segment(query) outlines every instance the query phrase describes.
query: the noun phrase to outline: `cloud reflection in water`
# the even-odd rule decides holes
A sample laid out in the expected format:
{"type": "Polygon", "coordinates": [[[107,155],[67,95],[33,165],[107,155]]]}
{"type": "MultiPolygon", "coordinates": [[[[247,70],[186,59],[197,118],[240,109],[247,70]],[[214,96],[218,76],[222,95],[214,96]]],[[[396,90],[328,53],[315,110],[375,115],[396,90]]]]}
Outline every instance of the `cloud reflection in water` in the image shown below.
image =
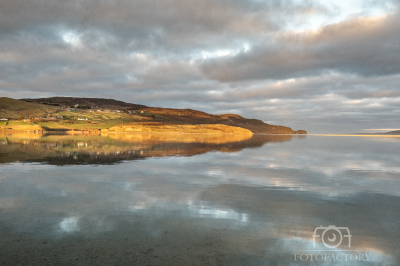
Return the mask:
{"type": "MultiPolygon", "coordinates": [[[[378,139],[319,137],[307,137],[273,141],[266,137],[229,143],[234,153],[218,150],[219,144],[187,143],[179,147],[179,157],[172,156],[173,148],[164,151],[169,156],[161,156],[163,148],[169,147],[165,141],[156,143],[125,142],[121,147],[136,145],[145,151],[142,160],[128,160],[112,165],[82,165],[66,164],[62,167],[46,164],[12,163],[1,165],[0,209],[1,217],[2,232],[5,242],[21,238],[20,231],[40,238],[75,237],[87,245],[94,246],[98,243],[79,238],[91,236],[96,241],[106,238],[109,243],[117,243],[126,238],[130,239],[129,246],[137,246],[146,252],[152,248],[160,256],[166,252],[182,258],[200,258],[198,252],[209,254],[220,252],[226,254],[225,261],[231,265],[256,265],[267,262],[281,262],[284,266],[293,263],[294,252],[310,248],[311,236],[316,226],[332,224],[349,227],[353,236],[352,248],[368,251],[373,254],[373,265],[396,265],[400,256],[398,249],[400,236],[397,229],[400,216],[398,149],[392,142],[382,141],[378,139]],[[185,252],[191,247],[197,247],[197,251],[185,252]]],[[[99,145],[103,140],[98,140],[91,145],[99,145]]],[[[175,262],[172,257],[168,257],[170,262],[175,262]]],[[[123,250],[128,248],[118,245],[123,250]]]]}

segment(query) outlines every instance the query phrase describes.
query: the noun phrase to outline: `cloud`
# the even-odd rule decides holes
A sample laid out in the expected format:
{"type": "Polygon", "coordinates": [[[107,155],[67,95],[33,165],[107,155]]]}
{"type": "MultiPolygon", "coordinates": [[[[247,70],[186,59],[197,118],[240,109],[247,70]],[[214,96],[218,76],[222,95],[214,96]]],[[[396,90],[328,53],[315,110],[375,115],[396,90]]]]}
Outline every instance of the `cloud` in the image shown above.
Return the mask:
{"type": "Polygon", "coordinates": [[[8,0],[0,2],[0,95],[14,98],[62,96],[104,97],[153,106],[197,109],[213,113],[236,113],[271,123],[287,125],[296,129],[321,130],[352,130],[357,128],[393,128],[399,96],[398,83],[400,67],[398,3],[390,1],[334,2],[277,0],[271,1],[243,0],[157,1],[112,1],[8,0]]]}
{"type": "Polygon", "coordinates": [[[301,32],[285,31],[272,35],[272,41],[268,41],[254,48],[248,53],[242,53],[236,57],[211,59],[204,62],[202,71],[211,78],[216,79],[222,82],[257,79],[273,79],[277,80],[307,76],[314,76],[323,74],[329,71],[358,74],[363,76],[384,75],[396,74],[400,72],[400,45],[398,41],[400,37],[400,21],[397,14],[371,18],[356,18],[336,24],[323,27],[318,30],[301,32]]]}
{"type": "MultiPolygon", "coordinates": [[[[247,1],[231,1],[227,0],[215,1],[210,0],[190,1],[165,0],[161,1],[127,1],[123,0],[111,1],[59,1],[41,0],[23,1],[3,1],[0,13],[0,29],[5,32],[9,32],[25,30],[31,30],[38,27],[55,26],[75,29],[81,31],[92,29],[97,29],[109,34],[125,39],[127,45],[131,45],[131,42],[142,42],[144,38],[146,43],[158,45],[160,41],[164,41],[166,45],[178,46],[182,43],[193,42],[198,42],[206,33],[215,39],[220,39],[219,31],[226,31],[228,35],[241,34],[246,35],[250,32],[256,32],[268,29],[270,22],[259,20],[257,13],[250,16],[241,16],[241,14],[254,10],[258,4],[247,1]]],[[[204,44],[211,41],[207,40],[204,44]]]]}

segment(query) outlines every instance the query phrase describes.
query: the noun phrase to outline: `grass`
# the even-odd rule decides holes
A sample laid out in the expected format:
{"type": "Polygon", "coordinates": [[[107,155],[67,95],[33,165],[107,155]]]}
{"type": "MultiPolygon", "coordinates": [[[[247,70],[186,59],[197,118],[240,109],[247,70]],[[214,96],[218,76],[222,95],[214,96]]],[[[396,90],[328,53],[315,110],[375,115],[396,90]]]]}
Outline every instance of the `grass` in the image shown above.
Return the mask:
{"type": "Polygon", "coordinates": [[[74,123],[66,123],[60,122],[62,125],[72,129],[80,129],[78,130],[87,129],[104,129],[108,128],[122,124],[128,123],[130,121],[115,119],[117,120],[113,120],[109,119],[110,120],[104,120],[100,121],[97,123],[91,123],[84,121],[74,121],[74,123]]]}
{"type": "Polygon", "coordinates": [[[72,111],[68,112],[64,111],[66,112],[60,112],[57,114],[64,116],[64,119],[71,119],[84,118],[93,119],[93,116],[92,116],[88,113],[84,111],[78,112],[80,111],[72,111]]]}
{"type": "Polygon", "coordinates": [[[71,129],[77,129],[81,130],[88,129],[99,129],[99,125],[97,124],[91,124],[81,121],[77,121],[76,123],[72,124],[64,124],[62,125],[66,126],[71,129]]]}
{"type": "Polygon", "coordinates": [[[39,125],[46,129],[47,130],[63,130],[68,129],[70,128],[57,122],[36,122],[35,124],[39,125]]]}
{"type": "Polygon", "coordinates": [[[12,127],[19,126],[30,126],[34,125],[34,124],[30,122],[18,121],[9,121],[7,125],[8,126],[12,127]]]}
{"type": "Polygon", "coordinates": [[[16,121],[8,121],[8,123],[2,126],[3,128],[8,130],[9,129],[19,131],[33,131],[42,130],[42,128],[40,126],[30,122],[16,121]]]}
{"type": "Polygon", "coordinates": [[[4,97],[0,97],[0,117],[10,118],[17,119],[22,116],[24,117],[39,116],[43,115],[47,113],[54,113],[58,111],[57,107],[41,104],[30,102],[21,101],[9,98],[4,97]]]}
{"type": "MultiPolygon", "coordinates": [[[[46,130],[54,131],[58,130],[62,131],[70,129],[70,130],[99,129],[105,129],[119,125],[128,123],[152,120],[153,118],[148,117],[151,113],[136,114],[134,115],[123,112],[105,111],[99,112],[85,109],[72,111],[61,110],[56,107],[33,103],[28,103],[15,100],[1,98],[4,100],[0,104],[7,105],[11,105],[15,110],[20,108],[24,109],[30,107],[30,108],[37,107],[46,108],[46,111],[53,111],[46,114],[51,113],[52,116],[61,115],[64,117],[56,121],[44,121],[32,123],[28,122],[8,121],[0,121],[0,126],[4,126],[17,127],[37,125],[42,127],[46,130]],[[86,120],[77,120],[80,118],[88,119],[86,120]]],[[[20,113],[17,115],[25,114],[21,116],[27,117],[24,112],[20,113]]],[[[160,116],[154,115],[158,118],[160,116]]]]}
{"type": "Polygon", "coordinates": [[[100,112],[92,112],[85,110],[83,111],[72,111],[68,112],[66,111],[60,112],[57,114],[63,115],[65,120],[75,120],[79,118],[86,118],[91,121],[95,121],[114,120],[126,120],[130,121],[133,119],[130,115],[123,113],[106,112],[108,113],[100,112]]]}

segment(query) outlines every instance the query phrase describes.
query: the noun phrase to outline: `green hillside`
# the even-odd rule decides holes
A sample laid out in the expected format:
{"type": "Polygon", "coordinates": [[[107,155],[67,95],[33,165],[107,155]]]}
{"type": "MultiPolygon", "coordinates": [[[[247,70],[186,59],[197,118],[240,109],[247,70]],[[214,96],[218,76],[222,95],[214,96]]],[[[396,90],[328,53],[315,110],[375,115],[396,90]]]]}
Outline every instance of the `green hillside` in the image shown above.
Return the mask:
{"type": "Polygon", "coordinates": [[[39,131],[84,131],[97,132],[121,125],[121,129],[129,127],[164,130],[166,126],[172,126],[172,128],[179,128],[185,124],[187,129],[194,125],[216,125],[232,127],[231,130],[236,127],[249,130],[253,133],[288,134],[306,134],[307,132],[303,130],[295,131],[288,127],[267,124],[260,120],[254,119],[248,119],[239,115],[231,114],[214,115],[199,111],[188,109],[157,108],[123,102],[111,99],[91,98],[57,97],[34,99],[27,99],[17,100],[4,97],[0,99],[0,118],[6,118],[10,122],[0,124],[0,130],[39,131]],[[23,118],[29,118],[25,121],[31,124],[19,125],[10,123],[11,120],[17,120],[23,118]]]}
{"type": "Polygon", "coordinates": [[[44,116],[49,113],[54,113],[58,111],[58,107],[55,106],[36,103],[17,100],[5,97],[0,97],[0,118],[18,119],[21,117],[27,118],[39,116],[44,116]]]}

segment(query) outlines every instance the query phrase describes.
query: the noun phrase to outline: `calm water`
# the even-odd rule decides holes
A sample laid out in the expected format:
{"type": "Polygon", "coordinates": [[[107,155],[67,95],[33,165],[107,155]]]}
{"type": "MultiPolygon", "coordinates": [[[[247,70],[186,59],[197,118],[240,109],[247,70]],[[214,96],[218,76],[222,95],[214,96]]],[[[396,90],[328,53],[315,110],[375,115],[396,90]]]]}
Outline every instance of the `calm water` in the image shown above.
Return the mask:
{"type": "Polygon", "coordinates": [[[0,265],[257,265],[400,265],[400,138],[254,135],[254,137],[180,134],[112,134],[103,136],[29,135],[0,135],[0,265]]]}

